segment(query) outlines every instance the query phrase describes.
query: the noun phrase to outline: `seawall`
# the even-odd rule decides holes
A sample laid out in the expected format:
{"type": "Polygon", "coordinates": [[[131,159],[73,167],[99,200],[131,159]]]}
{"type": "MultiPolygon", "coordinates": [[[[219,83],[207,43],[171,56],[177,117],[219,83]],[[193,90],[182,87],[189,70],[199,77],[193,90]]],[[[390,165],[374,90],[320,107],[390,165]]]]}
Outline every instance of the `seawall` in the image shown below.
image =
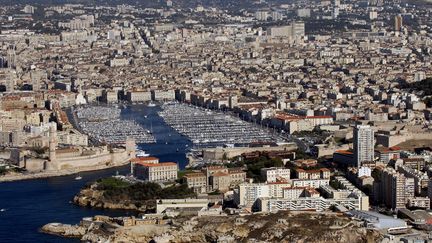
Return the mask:
{"type": "Polygon", "coordinates": [[[26,180],[46,178],[52,177],[65,176],[75,174],[81,172],[83,172],[101,170],[118,167],[123,166],[129,163],[129,158],[128,160],[118,163],[114,165],[102,165],[82,167],[72,169],[55,171],[47,171],[34,173],[24,174],[18,174],[1,176],[0,178],[0,182],[8,182],[13,181],[26,180]]]}

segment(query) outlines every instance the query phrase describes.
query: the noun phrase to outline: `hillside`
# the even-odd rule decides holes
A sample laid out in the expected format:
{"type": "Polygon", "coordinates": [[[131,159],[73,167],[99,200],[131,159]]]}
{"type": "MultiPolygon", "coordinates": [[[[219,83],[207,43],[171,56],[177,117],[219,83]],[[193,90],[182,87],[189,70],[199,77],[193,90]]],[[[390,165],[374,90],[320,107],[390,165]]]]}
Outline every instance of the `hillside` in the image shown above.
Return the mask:
{"type": "Polygon", "coordinates": [[[145,212],[154,210],[155,205],[155,199],[161,199],[184,198],[195,197],[195,194],[185,185],[175,185],[162,188],[159,184],[153,183],[137,183],[133,184],[111,177],[109,178],[104,178],[86,186],[75,196],[73,202],[81,206],[84,206],[102,208],[119,209],[136,210],[145,212]]]}

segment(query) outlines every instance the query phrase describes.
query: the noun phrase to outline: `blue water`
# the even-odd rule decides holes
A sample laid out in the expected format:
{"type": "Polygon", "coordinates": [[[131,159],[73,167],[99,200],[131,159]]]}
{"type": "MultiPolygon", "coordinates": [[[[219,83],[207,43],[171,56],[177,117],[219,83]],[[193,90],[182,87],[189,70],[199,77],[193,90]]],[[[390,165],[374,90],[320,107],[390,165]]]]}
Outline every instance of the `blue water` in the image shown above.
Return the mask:
{"type": "MultiPolygon", "coordinates": [[[[33,180],[0,183],[0,207],[7,210],[0,213],[0,243],[5,242],[80,242],[76,239],[66,239],[41,233],[37,230],[46,223],[57,222],[76,224],[84,217],[100,214],[114,216],[126,215],[131,213],[125,211],[105,210],[78,207],[70,203],[73,197],[85,184],[100,178],[114,175],[118,171],[121,175],[129,172],[129,166],[124,166],[107,170],[79,173],[84,178],[78,181],[74,180],[75,175],[33,180]]],[[[157,141],[156,144],[140,144],[139,147],[154,156],[159,157],[161,162],[170,161],[179,163],[180,168],[184,168],[186,164],[185,149],[192,144],[184,137],[178,134],[164,123],[162,119],[157,115],[158,107],[148,107],[140,105],[126,107],[121,114],[124,119],[135,119],[145,127],[152,130],[157,141]]]]}

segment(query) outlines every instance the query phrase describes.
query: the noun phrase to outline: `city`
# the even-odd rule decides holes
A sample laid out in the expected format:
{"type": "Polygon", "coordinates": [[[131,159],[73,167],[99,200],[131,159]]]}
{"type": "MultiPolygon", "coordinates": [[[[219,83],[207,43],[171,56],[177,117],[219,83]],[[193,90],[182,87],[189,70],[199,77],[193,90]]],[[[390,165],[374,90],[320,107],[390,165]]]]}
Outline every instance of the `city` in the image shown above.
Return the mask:
{"type": "Polygon", "coordinates": [[[190,1],[182,0],[140,1],[16,1],[3,0],[0,8],[0,223],[0,242],[51,242],[80,240],[87,242],[432,242],[432,48],[432,2],[427,0],[410,1],[400,0],[324,0],[318,1],[246,0],[190,1]]]}

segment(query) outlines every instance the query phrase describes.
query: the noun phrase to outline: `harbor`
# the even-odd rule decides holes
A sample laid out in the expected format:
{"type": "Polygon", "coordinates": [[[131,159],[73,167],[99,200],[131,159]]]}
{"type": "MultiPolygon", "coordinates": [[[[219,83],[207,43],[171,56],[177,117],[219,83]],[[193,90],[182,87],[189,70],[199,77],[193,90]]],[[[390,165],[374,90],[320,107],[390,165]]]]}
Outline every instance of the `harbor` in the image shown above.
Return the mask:
{"type": "MultiPolygon", "coordinates": [[[[29,178],[25,180],[6,182],[1,183],[0,194],[9,195],[0,201],[0,209],[6,209],[0,213],[0,242],[47,242],[51,243],[62,242],[80,242],[76,239],[62,238],[42,233],[38,231],[41,226],[53,221],[69,223],[73,224],[79,222],[82,218],[99,214],[114,216],[121,216],[130,215],[130,212],[118,210],[108,210],[80,207],[70,203],[74,195],[87,183],[103,178],[115,175],[127,175],[130,171],[130,165],[94,171],[80,172],[81,180],[76,180],[77,174],[62,175],[46,178],[29,178]]],[[[180,169],[184,169],[187,163],[185,148],[191,145],[189,141],[164,123],[157,113],[161,107],[149,107],[145,105],[130,105],[121,110],[120,119],[133,120],[146,129],[153,127],[153,134],[157,143],[143,144],[137,144],[140,149],[144,150],[152,156],[158,157],[162,161],[174,161],[178,163],[180,169]]]]}
{"type": "Polygon", "coordinates": [[[91,106],[87,107],[80,107],[75,110],[78,121],[79,128],[93,139],[99,142],[110,144],[123,144],[126,140],[127,137],[133,138],[137,144],[144,143],[155,143],[156,141],[152,133],[151,129],[146,129],[135,121],[134,119],[121,119],[121,109],[115,106],[91,106]]]}
{"type": "Polygon", "coordinates": [[[224,113],[216,111],[212,111],[184,104],[171,103],[162,105],[162,109],[159,113],[166,123],[178,132],[188,138],[193,144],[195,148],[213,147],[222,146],[246,146],[253,143],[272,143],[285,142],[286,140],[276,133],[271,133],[269,130],[224,113]]]}

